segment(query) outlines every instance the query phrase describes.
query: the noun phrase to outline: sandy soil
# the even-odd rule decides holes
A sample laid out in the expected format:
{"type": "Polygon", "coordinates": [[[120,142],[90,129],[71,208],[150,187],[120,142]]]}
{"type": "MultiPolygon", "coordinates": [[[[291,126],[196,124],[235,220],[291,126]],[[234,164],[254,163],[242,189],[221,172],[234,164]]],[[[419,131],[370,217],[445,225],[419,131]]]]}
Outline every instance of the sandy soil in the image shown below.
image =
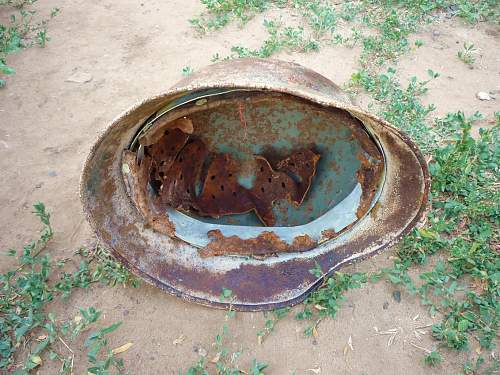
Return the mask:
{"type": "MultiPolygon", "coordinates": [[[[0,167],[3,177],[0,186],[0,248],[21,247],[40,226],[30,213],[32,204],[39,200],[45,202],[52,215],[56,236],[49,249],[53,257],[70,257],[77,248],[93,241],[93,235],[84,219],[78,197],[78,181],[83,162],[95,138],[115,116],[141,99],[161,92],[181,78],[181,68],[188,65],[196,69],[208,63],[215,52],[226,54],[234,43],[257,45],[264,36],[259,15],[244,31],[233,25],[220,33],[200,39],[194,37],[187,20],[202,11],[198,0],[140,1],[51,0],[38,3],[47,12],[55,5],[63,10],[50,26],[51,41],[47,48],[27,50],[9,59],[18,72],[9,81],[8,87],[0,91],[0,167]],[[92,74],[91,82],[79,84],[65,81],[76,71],[92,74]]],[[[349,293],[337,319],[321,322],[318,339],[314,341],[302,336],[303,325],[289,317],[281,322],[263,345],[257,345],[256,333],[264,324],[262,313],[240,313],[230,323],[232,338],[228,344],[231,349],[244,351],[238,363],[245,369],[254,357],[269,364],[266,374],[315,374],[310,369],[321,369],[321,374],[455,374],[459,372],[457,353],[448,353],[443,364],[432,370],[422,364],[424,352],[410,344],[432,349],[435,345],[428,332],[419,339],[413,334],[416,327],[429,325],[433,321],[415,299],[403,291],[400,303],[393,298],[394,286],[381,282],[349,293]],[[383,330],[398,328],[400,332],[392,345],[388,346],[388,336],[376,334],[374,327],[383,330]],[[354,350],[344,350],[351,336],[354,350]]],[[[79,307],[94,306],[104,312],[103,326],[121,319],[125,324],[113,335],[111,347],[131,341],[135,345],[122,355],[131,374],[175,374],[197,360],[200,347],[210,352],[211,344],[224,323],[224,313],[184,302],[144,284],[138,289],[96,287],[75,293],[67,303],[54,306],[60,320],[76,316],[79,307]],[[185,334],[186,340],[176,347],[172,341],[185,334]]],[[[403,81],[414,75],[424,79],[429,68],[441,73],[441,77],[429,84],[430,90],[423,100],[435,104],[440,115],[449,111],[464,110],[468,113],[478,110],[486,116],[485,124],[492,120],[494,111],[499,109],[498,100],[480,101],[475,97],[477,91],[496,91],[500,95],[500,41],[498,31],[493,25],[466,26],[457,20],[448,20],[428,27],[414,37],[424,40],[424,46],[401,59],[397,66],[403,81]],[[471,70],[455,56],[464,41],[473,42],[480,50],[475,68],[471,70]]],[[[339,84],[345,83],[357,68],[358,48],[330,47],[309,55],[282,53],[279,58],[295,61],[316,70],[339,84]]],[[[373,270],[390,264],[391,250],[375,258],[348,269],[373,270]]],[[[86,360],[81,340],[71,345],[77,354],[76,373],[85,373],[86,360]]],[[[55,374],[58,370],[48,363],[39,369],[39,374],[55,374]]],[[[3,258],[0,264],[2,273],[11,265],[10,260],[3,258]]],[[[367,105],[366,98],[360,98],[360,105],[367,105]]],[[[471,354],[461,353],[461,360],[471,354]]]]}

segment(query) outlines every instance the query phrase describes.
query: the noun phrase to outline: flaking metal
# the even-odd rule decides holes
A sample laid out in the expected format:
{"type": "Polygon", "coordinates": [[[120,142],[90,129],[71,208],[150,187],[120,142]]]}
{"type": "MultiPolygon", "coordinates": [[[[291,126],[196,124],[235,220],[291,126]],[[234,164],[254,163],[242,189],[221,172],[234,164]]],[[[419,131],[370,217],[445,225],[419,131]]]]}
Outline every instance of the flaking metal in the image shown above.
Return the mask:
{"type": "MultiPolygon", "coordinates": [[[[380,119],[354,106],[336,85],[318,74],[295,64],[274,60],[242,59],[212,65],[185,79],[165,93],[143,101],[114,120],[92,148],[83,170],[80,190],[85,212],[97,235],[129,269],[160,288],[188,300],[217,307],[226,305],[218,299],[223,287],[231,289],[234,295],[233,306],[241,310],[271,309],[301,302],[321,281],[309,272],[318,262],[326,276],[349,262],[370,256],[395,243],[417,223],[425,211],[430,182],[426,164],[417,148],[408,137],[380,119]],[[160,189],[168,189],[179,202],[196,202],[204,188],[194,177],[182,186],[183,196],[167,183],[175,178],[183,182],[188,169],[172,170],[175,160],[192,142],[202,142],[207,151],[238,158],[240,165],[252,164],[247,160],[264,160],[271,168],[266,179],[273,181],[273,171],[294,175],[295,181],[303,181],[302,191],[291,192],[286,200],[279,196],[271,208],[277,225],[267,227],[248,214],[212,218],[194,214],[180,203],[175,206],[162,204],[160,189]],[[181,131],[193,140],[158,144],[166,132],[181,131]],[[163,166],[155,166],[151,150],[161,155],[163,166]],[[153,173],[156,181],[165,180],[167,188],[151,182],[153,173]],[[311,156],[298,159],[299,152],[311,156]]],[[[236,183],[250,191],[253,186],[264,187],[253,175],[242,173],[236,183]]]]}

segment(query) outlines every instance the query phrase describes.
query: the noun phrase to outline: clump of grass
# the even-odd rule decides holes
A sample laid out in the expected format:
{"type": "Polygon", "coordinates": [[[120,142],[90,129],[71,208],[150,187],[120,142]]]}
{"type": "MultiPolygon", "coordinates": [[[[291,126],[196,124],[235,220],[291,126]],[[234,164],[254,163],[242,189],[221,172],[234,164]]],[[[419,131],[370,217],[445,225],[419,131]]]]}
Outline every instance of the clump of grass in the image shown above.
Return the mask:
{"type": "Polygon", "coordinates": [[[432,351],[426,356],[424,360],[426,364],[432,367],[434,367],[441,363],[443,360],[442,356],[437,352],[436,351],[432,351]]]}
{"type": "Polygon", "coordinates": [[[498,301],[500,294],[498,267],[500,255],[495,248],[499,241],[500,195],[498,190],[499,172],[499,125],[490,130],[481,130],[477,140],[470,136],[471,127],[478,115],[467,118],[460,112],[448,116],[446,123],[453,126],[456,135],[444,145],[435,149],[429,167],[433,180],[431,210],[425,228],[416,229],[404,239],[398,252],[399,258],[393,269],[382,270],[392,283],[406,285],[409,291],[420,296],[422,303],[429,306],[430,315],[441,314],[443,320],[432,327],[432,335],[444,347],[459,350],[467,350],[472,336],[485,349],[493,350],[498,333],[500,308],[498,301]],[[406,271],[413,263],[424,264],[429,256],[438,251],[446,251],[446,260],[439,260],[431,270],[420,275],[422,285],[417,288],[406,271]]]}
{"type": "Polygon", "coordinates": [[[285,50],[291,52],[303,52],[316,51],[319,49],[319,45],[317,41],[305,35],[304,28],[300,27],[284,27],[277,22],[265,20],[264,25],[268,32],[269,36],[260,48],[252,50],[238,45],[231,48],[232,53],[231,58],[254,57],[269,57],[279,51],[285,50]]]}
{"type": "MultiPolygon", "coordinates": [[[[70,373],[73,367],[73,352],[66,343],[74,340],[77,335],[96,322],[100,315],[94,308],[80,309],[81,315],[78,320],[63,323],[59,323],[49,308],[50,303],[60,298],[67,300],[75,288],[89,288],[92,283],[102,282],[108,285],[126,284],[137,285],[137,281],[102,248],[98,246],[92,251],[82,249],[78,252],[84,257],[78,270],[72,273],[62,271],[58,272],[65,265],[64,261],[55,262],[44,252],[54,233],[50,223],[50,215],[41,202],[34,205],[34,214],[39,218],[43,225],[40,237],[24,246],[22,253],[17,257],[18,265],[0,276],[0,369],[15,370],[15,374],[25,374],[42,364],[42,357],[47,355],[49,359],[61,361],[61,373],[70,373]],[[24,346],[29,354],[21,366],[14,365],[14,358],[24,346]],[[61,343],[65,346],[58,348],[61,343]]],[[[89,357],[93,366],[89,369],[89,373],[102,374],[104,370],[112,366],[119,367],[121,362],[108,354],[106,360],[102,361],[89,357]],[[96,367],[99,371],[93,372],[96,367]]],[[[108,344],[104,337],[112,331],[105,329],[99,337],[92,341],[90,353],[96,354],[108,344]]],[[[12,249],[6,253],[10,256],[17,256],[16,251],[12,249]]]]}
{"type": "MultiPolygon", "coordinates": [[[[352,1],[334,5],[327,1],[317,0],[201,0],[206,8],[206,13],[190,21],[200,34],[222,28],[235,19],[239,20],[242,26],[256,14],[261,13],[273,7],[284,8],[290,12],[301,16],[303,25],[307,25],[307,29],[302,26],[294,27],[283,25],[277,20],[266,20],[267,37],[259,49],[251,49],[238,45],[233,47],[231,55],[225,58],[258,57],[268,57],[283,50],[291,52],[301,52],[318,51],[323,44],[344,44],[348,46],[361,43],[363,47],[360,62],[364,69],[373,70],[389,61],[393,61],[403,54],[410,50],[409,36],[417,30],[422,24],[431,22],[439,12],[449,12],[454,9],[452,14],[472,22],[488,20],[500,22],[500,11],[494,0],[472,2],[464,0],[455,1],[409,0],[396,2],[388,0],[381,1],[369,0],[352,1]],[[352,36],[345,36],[335,32],[340,21],[353,23],[352,36]],[[363,32],[356,26],[362,25],[371,32],[363,32]]],[[[422,45],[419,40],[416,45],[422,45]]]]}
{"type": "MultiPolygon", "coordinates": [[[[309,325],[304,332],[305,336],[309,337],[317,335],[317,326],[323,319],[329,317],[334,319],[341,306],[341,302],[345,300],[344,292],[354,288],[360,288],[363,284],[367,282],[367,276],[363,273],[358,273],[348,274],[339,272],[335,272],[333,276],[325,279],[322,285],[305,300],[303,310],[294,315],[297,320],[312,320],[313,324],[309,325]]],[[[309,271],[317,277],[322,277],[324,274],[319,265],[309,271]]]]}
{"type": "Polygon", "coordinates": [[[36,18],[36,11],[31,6],[38,0],[22,0],[18,1],[10,0],[0,0],[0,9],[7,8],[11,8],[10,22],[5,24],[0,23],[0,87],[5,86],[6,80],[1,75],[11,75],[15,73],[15,69],[7,65],[7,59],[8,55],[18,52],[25,48],[29,48],[35,46],[45,47],[46,44],[50,39],[47,33],[48,24],[51,19],[56,16],[59,11],[59,8],[54,8],[50,14],[49,18],[40,20],[36,18]]]}
{"type": "Polygon", "coordinates": [[[475,44],[464,42],[462,50],[458,51],[457,55],[459,59],[469,66],[473,66],[474,62],[475,64],[475,58],[474,56],[477,52],[477,50],[474,45],[475,44]]]}
{"type": "Polygon", "coordinates": [[[200,34],[219,29],[225,26],[234,19],[236,19],[240,21],[242,25],[249,21],[256,13],[261,13],[267,9],[273,4],[283,4],[287,1],[271,0],[247,0],[243,1],[239,0],[201,0],[201,2],[206,8],[206,12],[195,18],[188,20],[200,34]]]}
{"type": "MultiPolygon", "coordinates": [[[[248,371],[240,370],[237,360],[242,353],[241,351],[232,352],[226,347],[226,343],[231,336],[230,330],[228,324],[224,322],[221,332],[216,335],[212,348],[214,353],[213,358],[207,361],[207,355],[210,353],[203,353],[206,355],[201,355],[196,363],[187,369],[184,375],[208,375],[212,372],[208,371],[212,364],[215,369],[215,373],[219,375],[237,375],[242,373],[256,375],[261,375],[263,370],[267,368],[267,364],[259,362],[254,358],[248,371]]],[[[235,317],[236,313],[231,304],[231,302],[234,298],[232,291],[223,287],[220,297],[220,301],[225,301],[230,303],[228,310],[225,317],[226,321],[235,317]]],[[[184,374],[180,370],[178,374],[184,374]]]]}
{"type": "MultiPolygon", "coordinates": [[[[440,134],[427,125],[426,120],[427,116],[436,108],[432,105],[424,106],[418,98],[427,92],[427,85],[429,80],[423,81],[419,81],[416,77],[412,77],[407,87],[403,89],[396,78],[396,72],[394,68],[389,68],[386,73],[377,74],[373,74],[366,70],[361,70],[353,74],[349,87],[350,89],[361,88],[371,95],[380,108],[380,115],[393,124],[410,135],[422,148],[426,152],[430,151],[436,144],[435,142],[436,138],[440,138],[440,134]]],[[[429,69],[428,73],[431,79],[437,78],[438,74],[429,69]]]]}

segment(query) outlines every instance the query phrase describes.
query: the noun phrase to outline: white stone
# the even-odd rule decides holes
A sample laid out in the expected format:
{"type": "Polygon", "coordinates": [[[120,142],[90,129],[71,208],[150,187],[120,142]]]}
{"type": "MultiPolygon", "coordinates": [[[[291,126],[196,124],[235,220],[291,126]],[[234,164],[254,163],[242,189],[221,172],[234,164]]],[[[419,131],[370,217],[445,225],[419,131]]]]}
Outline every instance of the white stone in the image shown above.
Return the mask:
{"type": "Polygon", "coordinates": [[[66,79],[66,82],[79,83],[85,83],[90,82],[93,78],[91,74],[83,72],[77,72],[75,73],[66,79]]]}
{"type": "Polygon", "coordinates": [[[488,101],[493,99],[492,98],[489,93],[485,92],[478,92],[476,95],[479,100],[484,100],[488,101]]]}

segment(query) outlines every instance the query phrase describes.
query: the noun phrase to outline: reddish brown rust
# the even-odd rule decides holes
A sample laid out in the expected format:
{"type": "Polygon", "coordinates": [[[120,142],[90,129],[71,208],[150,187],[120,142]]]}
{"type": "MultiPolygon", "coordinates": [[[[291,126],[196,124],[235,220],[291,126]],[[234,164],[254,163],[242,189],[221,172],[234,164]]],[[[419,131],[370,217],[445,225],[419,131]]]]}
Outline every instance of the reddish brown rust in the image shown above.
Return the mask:
{"type": "Polygon", "coordinates": [[[175,226],[169,219],[166,214],[157,214],[152,216],[147,223],[147,226],[151,227],[155,231],[159,233],[165,234],[173,238],[175,231],[175,226]]]}
{"type": "Polygon", "coordinates": [[[331,229],[326,229],[321,232],[321,238],[324,239],[329,239],[333,238],[337,236],[337,232],[335,230],[331,229]]]}
{"type": "Polygon", "coordinates": [[[310,188],[312,180],[316,172],[316,166],[321,156],[308,149],[302,149],[295,152],[290,156],[277,163],[276,169],[280,171],[284,171],[294,176],[297,184],[297,193],[292,197],[293,201],[297,206],[301,204],[310,188]]]}
{"type": "Polygon", "coordinates": [[[362,194],[358,208],[355,215],[360,219],[368,211],[371,205],[379,183],[383,169],[383,163],[379,162],[372,162],[361,152],[357,154],[357,156],[361,163],[361,167],[356,173],[358,181],[362,187],[362,194]]]}
{"type": "Polygon", "coordinates": [[[160,195],[162,204],[168,205],[176,209],[188,210],[192,208],[197,209],[195,190],[196,188],[196,183],[200,178],[201,171],[207,152],[204,143],[198,140],[194,140],[186,144],[186,145],[177,156],[171,167],[166,174],[160,176],[162,179],[162,184],[160,187],[160,195]]]}
{"type": "Polygon", "coordinates": [[[255,238],[243,239],[235,235],[226,237],[217,229],[207,233],[212,240],[207,246],[199,251],[200,255],[204,257],[228,254],[240,255],[269,256],[279,253],[297,252],[301,252],[309,250],[315,247],[317,243],[307,235],[297,236],[291,245],[281,239],[276,233],[267,231],[263,232],[255,238]]]}
{"type": "Polygon", "coordinates": [[[377,202],[372,208],[370,212],[371,217],[374,217],[372,218],[377,219],[377,217],[380,207],[381,207],[380,202],[377,202]]]}
{"type": "Polygon", "coordinates": [[[203,185],[202,191],[197,200],[197,204],[199,208],[199,214],[203,216],[219,217],[225,215],[241,213],[246,213],[254,209],[254,204],[247,190],[237,183],[237,166],[235,162],[229,154],[217,154],[213,159],[209,166],[203,185]]]}
{"type": "Polygon", "coordinates": [[[145,226],[149,226],[157,232],[173,236],[175,229],[174,224],[170,222],[166,215],[162,214],[158,211],[158,200],[148,192],[148,185],[150,172],[151,168],[152,160],[149,156],[145,156],[142,161],[141,166],[138,166],[136,162],[136,154],[125,149],[122,155],[122,164],[127,166],[128,170],[124,175],[124,179],[130,196],[145,222],[145,226]]]}
{"type": "MultiPolygon", "coordinates": [[[[229,154],[216,154],[208,169],[201,193],[197,198],[195,191],[207,153],[206,147],[201,140],[188,141],[189,136],[177,128],[165,131],[157,143],[147,147],[143,163],[140,168],[134,167],[140,177],[138,183],[145,189],[150,182],[161,198],[153,200],[156,207],[168,205],[176,209],[187,210],[193,209],[203,216],[218,217],[226,215],[247,213],[253,210],[265,225],[271,226],[275,224],[275,217],[272,204],[277,200],[285,199],[298,205],[302,202],[314,175],[319,156],[308,149],[300,150],[287,158],[278,162],[279,167],[284,171],[275,171],[266,159],[260,156],[255,157],[254,175],[256,176],[252,189],[248,190],[238,184],[237,178],[238,168],[229,154]],[[300,181],[296,181],[286,173],[294,174],[300,181]]],[[[150,204],[145,193],[140,197],[144,202],[138,202],[143,208],[150,204]]]]}
{"type": "Polygon", "coordinates": [[[145,154],[152,156],[156,179],[160,180],[167,174],[180,150],[184,147],[188,139],[189,135],[177,128],[175,129],[165,130],[164,134],[158,141],[158,142],[146,148],[145,154]]]}
{"type": "MultiPolygon", "coordinates": [[[[271,226],[275,224],[275,217],[273,211],[273,204],[276,200],[285,199],[300,204],[303,199],[303,194],[307,193],[319,156],[310,152],[313,156],[306,162],[313,171],[309,172],[305,170],[307,166],[302,167],[299,171],[309,183],[302,189],[302,193],[298,192],[298,185],[289,175],[284,172],[274,170],[266,159],[256,155],[253,175],[256,176],[252,189],[248,190],[238,184],[237,177],[238,169],[236,164],[229,154],[220,154],[215,156],[209,167],[198,202],[199,214],[204,216],[219,217],[224,215],[245,213],[254,210],[264,224],[271,226]]],[[[286,159],[289,163],[293,163],[294,157],[286,159]]],[[[283,170],[288,166],[284,161],[283,170]]]]}
{"type": "Polygon", "coordinates": [[[291,202],[293,197],[297,196],[297,186],[293,179],[284,172],[274,171],[268,161],[264,158],[260,156],[256,156],[255,160],[256,162],[255,181],[250,193],[256,208],[256,212],[259,217],[266,225],[271,226],[275,225],[275,216],[273,210],[273,203],[277,200],[286,199],[291,202]]]}
{"type": "Polygon", "coordinates": [[[137,207],[141,213],[145,213],[149,204],[149,200],[146,193],[146,188],[149,181],[149,177],[152,161],[151,157],[145,156],[142,161],[141,166],[138,166],[136,162],[136,153],[126,150],[122,153],[122,160],[124,168],[128,168],[128,173],[123,173],[126,184],[129,189],[129,194],[137,207]]]}

